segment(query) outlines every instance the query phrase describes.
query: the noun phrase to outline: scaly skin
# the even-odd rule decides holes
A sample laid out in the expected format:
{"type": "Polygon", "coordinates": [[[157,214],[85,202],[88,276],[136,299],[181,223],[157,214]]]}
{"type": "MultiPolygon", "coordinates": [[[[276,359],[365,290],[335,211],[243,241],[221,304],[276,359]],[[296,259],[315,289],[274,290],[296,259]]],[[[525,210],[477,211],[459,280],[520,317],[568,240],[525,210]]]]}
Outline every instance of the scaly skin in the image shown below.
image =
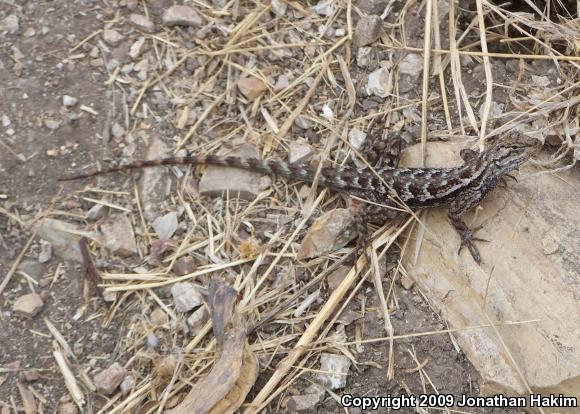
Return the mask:
{"type": "MultiPolygon", "coordinates": [[[[540,145],[539,141],[518,133],[512,133],[494,140],[491,146],[481,153],[467,151],[463,153],[465,161],[462,166],[447,168],[396,168],[377,165],[373,171],[367,168],[345,167],[321,167],[318,184],[339,192],[354,195],[372,202],[384,205],[392,204],[393,193],[410,208],[446,207],[451,222],[461,236],[462,246],[466,246],[477,263],[482,262],[479,253],[472,242],[473,238],[471,232],[461,218],[464,213],[477,205],[497,186],[498,182],[525,162],[540,145]]],[[[263,160],[252,158],[248,159],[232,156],[208,156],[191,156],[142,161],[98,171],[84,173],[61,179],[65,181],[85,178],[117,171],[122,171],[168,165],[215,165],[239,168],[279,176],[290,181],[304,181],[312,184],[318,167],[306,164],[290,163],[275,159],[263,160]]],[[[392,214],[386,211],[382,213],[373,205],[364,216],[364,220],[373,221],[392,214]]]]}

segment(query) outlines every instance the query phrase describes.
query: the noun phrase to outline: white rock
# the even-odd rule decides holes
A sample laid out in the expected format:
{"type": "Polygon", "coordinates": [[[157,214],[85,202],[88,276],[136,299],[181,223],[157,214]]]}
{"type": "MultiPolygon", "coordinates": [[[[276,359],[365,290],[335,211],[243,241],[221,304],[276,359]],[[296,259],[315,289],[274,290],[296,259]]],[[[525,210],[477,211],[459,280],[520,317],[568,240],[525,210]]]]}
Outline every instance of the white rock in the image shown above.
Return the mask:
{"type": "Polygon", "coordinates": [[[532,75],[531,77],[533,82],[535,86],[544,88],[550,85],[550,79],[546,76],[542,76],[532,75]]]}
{"type": "Polygon", "coordinates": [[[349,131],[348,135],[348,139],[350,144],[356,149],[360,149],[363,144],[366,140],[367,134],[361,130],[357,128],[353,128],[349,131]]]}
{"type": "Polygon", "coordinates": [[[301,115],[297,117],[296,117],[294,121],[295,125],[302,129],[308,129],[312,127],[313,125],[312,121],[306,117],[301,115]]]}
{"type": "Polygon", "coordinates": [[[334,114],[332,109],[328,104],[324,104],[322,108],[322,116],[323,116],[329,120],[331,120],[334,118],[334,114]]]}
{"type": "Polygon", "coordinates": [[[320,362],[321,364],[320,369],[321,373],[318,374],[318,378],[321,383],[333,390],[343,388],[346,386],[347,376],[351,363],[350,359],[343,355],[338,355],[326,353],[322,353],[320,357],[320,362]]]}
{"type": "Polygon", "coordinates": [[[165,25],[172,26],[176,25],[196,27],[201,27],[203,23],[201,16],[193,9],[191,7],[182,5],[175,5],[167,9],[163,16],[163,22],[165,25]]]}
{"type": "Polygon", "coordinates": [[[209,314],[205,306],[201,306],[196,310],[195,310],[187,320],[187,323],[192,330],[192,334],[195,335],[201,330],[209,318],[209,314]]]}
{"type": "Polygon", "coordinates": [[[151,65],[149,60],[148,57],[145,57],[142,59],[134,65],[133,70],[133,71],[138,72],[142,72],[146,73],[151,69],[151,65]]]}
{"type": "Polygon", "coordinates": [[[11,125],[11,121],[7,115],[5,114],[3,114],[2,117],[2,126],[6,128],[10,126],[11,125]]]}
{"type": "Polygon", "coordinates": [[[171,287],[171,291],[175,305],[175,309],[179,312],[187,312],[191,310],[196,307],[200,306],[203,302],[203,297],[199,291],[190,283],[176,283],[171,287]]]}
{"type": "Polygon", "coordinates": [[[111,127],[111,132],[114,137],[118,139],[124,136],[125,132],[125,130],[119,123],[115,122],[111,127]]]}
{"type": "Polygon", "coordinates": [[[28,317],[33,317],[39,313],[43,307],[44,303],[42,299],[38,294],[34,293],[30,293],[19,297],[13,305],[12,310],[21,314],[28,317]]]}
{"type": "Polygon", "coordinates": [[[373,95],[378,96],[384,98],[390,94],[392,90],[392,81],[390,73],[387,68],[380,68],[369,75],[366,87],[366,90],[369,95],[373,95]]]}
{"type": "Polygon", "coordinates": [[[135,59],[139,57],[146,49],[146,41],[145,37],[139,37],[131,46],[129,52],[129,56],[133,59],[135,59]]]}
{"type": "Polygon", "coordinates": [[[335,5],[334,0],[320,0],[319,3],[314,6],[311,7],[311,10],[317,14],[323,16],[329,16],[334,13],[335,7],[335,5]]]}
{"type": "Polygon", "coordinates": [[[129,392],[133,390],[136,384],[135,378],[131,375],[127,375],[123,380],[120,385],[121,392],[125,395],[129,394],[129,392]]]}
{"type": "Polygon", "coordinates": [[[61,123],[62,122],[51,119],[45,119],[44,122],[45,127],[49,129],[50,130],[56,130],[60,127],[61,123]]]}
{"type": "Polygon", "coordinates": [[[159,344],[159,340],[155,334],[153,333],[151,333],[147,335],[147,347],[151,349],[153,349],[157,348],[159,344]]]}
{"type": "Polygon", "coordinates": [[[285,1],[281,0],[272,0],[271,2],[272,10],[276,16],[281,17],[285,15],[287,8],[287,4],[285,1]]]}
{"type": "Polygon", "coordinates": [[[46,263],[51,260],[52,256],[52,245],[48,242],[44,240],[40,241],[41,250],[38,259],[39,263],[46,263]]]}
{"type": "Polygon", "coordinates": [[[288,76],[284,74],[280,75],[276,82],[275,86],[274,84],[274,89],[275,91],[279,91],[284,89],[288,87],[290,83],[289,80],[288,76]]]}
{"type": "Polygon", "coordinates": [[[178,216],[177,212],[171,212],[154,220],[152,225],[159,239],[164,240],[169,239],[174,233],[178,227],[178,216]]]}
{"type": "Polygon", "coordinates": [[[402,60],[399,65],[399,74],[412,76],[413,77],[417,77],[422,72],[423,68],[423,59],[420,55],[416,54],[407,54],[402,60]]]}
{"type": "Polygon", "coordinates": [[[64,106],[70,107],[75,106],[78,102],[78,98],[67,95],[63,95],[62,100],[64,106]]]}
{"type": "Polygon", "coordinates": [[[107,291],[109,290],[104,290],[102,294],[104,302],[111,303],[115,302],[118,296],[117,292],[107,291]]]}
{"type": "Polygon", "coordinates": [[[13,15],[9,15],[0,22],[0,31],[5,31],[11,34],[15,34],[19,32],[20,29],[19,24],[19,18],[15,15],[11,14],[13,15]]]}
{"type": "Polygon", "coordinates": [[[313,151],[312,147],[308,144],[304,142],[297,141],[289,144],[289,162],[292,163],[302,162],[308,159],[312,155],[313,151]]]}

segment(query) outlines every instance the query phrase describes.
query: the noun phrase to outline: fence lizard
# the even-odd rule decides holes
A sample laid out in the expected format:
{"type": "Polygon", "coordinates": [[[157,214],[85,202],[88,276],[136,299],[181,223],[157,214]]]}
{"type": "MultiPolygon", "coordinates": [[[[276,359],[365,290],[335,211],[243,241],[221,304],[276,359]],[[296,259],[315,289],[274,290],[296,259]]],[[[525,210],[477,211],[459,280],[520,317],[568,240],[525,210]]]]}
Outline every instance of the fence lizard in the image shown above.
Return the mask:
{"type": "MultiPolygon", "coordinates": [[[[463,165],[449,168],[397,168],[380,163],[372,169],[351,166],[337,167],[321,167],[318,184],[338,192],[353,195],[374,203],[367,205],[363,220],[376,222],[385,217],[392,216],[392,212],[384,214],[388,208],[379,206],[393,206],[394,196],[411,208],[445,207],[452,224],[462,238],[460,248],[467,247],[476,262],[481,264],[481,257],[473,241],[480,240],[472,236],[472,232],[461,218],[464,213],[477,205],[497,186],[498,182],[525,162],[540,145],[538,140],[515,131],[504,136],[496,138],[487,149],[479,153],[472,150],[462,150],[463,165]]],[[[82,173],[73,176],[62,178],[58,181],[74,180],[112,172],[168,165],[215,165],[239,168],[282,177],[287,180],[313,183],[318,167],[312,165],[297,163],[289,163],[275,159],[244,159],[234,156],[194,156],[138,161],[131,164],[116,166],[105,170],[82,173]]]]}

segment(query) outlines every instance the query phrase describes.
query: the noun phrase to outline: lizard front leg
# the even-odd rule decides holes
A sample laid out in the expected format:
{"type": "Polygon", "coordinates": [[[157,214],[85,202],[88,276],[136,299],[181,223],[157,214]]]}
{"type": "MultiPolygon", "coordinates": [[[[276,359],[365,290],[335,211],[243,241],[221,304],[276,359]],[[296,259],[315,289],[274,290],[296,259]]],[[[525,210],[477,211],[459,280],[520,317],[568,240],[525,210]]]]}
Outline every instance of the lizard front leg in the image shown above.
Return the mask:
{"type": "Polygon", "coordinates": [[[463,247],[467,247],[475,262],[479,265],[481,264],[481,256],[473,241],[490,242],[487,240],[475,237],[474,238],[474,233],[479,230],[481,226],[472,231],[461,218],[462,214],[471,208],[477,205],[481,199],[480,197],[473,197],[469,203],[465,203],[465,199],[460,203],[453,203],[449,206],[448,213],[449,220],[461,238],[461,244],[458,251],[458,255],[460,253],[463,247]]]}
{"type": "Polygon", "coordinates": [[[461,217],[450,212],[448,212],[448,216],[453,226],[460,236],[461,240],[461,244],[459,248],[458,255],[464,247],[467,247],[474,260],[478,265],[481,264],[481,257],[479,252],[473,241],[482,239],[474,238],[472,232],[461,218],[461,217]]]}

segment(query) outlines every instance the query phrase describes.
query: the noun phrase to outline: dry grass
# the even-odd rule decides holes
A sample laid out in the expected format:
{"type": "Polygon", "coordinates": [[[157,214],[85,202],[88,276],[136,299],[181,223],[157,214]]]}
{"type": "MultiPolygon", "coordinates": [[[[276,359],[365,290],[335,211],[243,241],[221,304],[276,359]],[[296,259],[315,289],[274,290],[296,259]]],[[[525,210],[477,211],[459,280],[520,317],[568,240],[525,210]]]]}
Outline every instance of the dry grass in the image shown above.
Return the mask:
{"type": "MultiPolygon", "coordinates": [[[[184,126],[177,115],[192,108],[202,109],[191,127],[178,130],[172,141],[174,153],[184,148],[196,153],[212,152],[229,141],[247,141],[259,147],[263,155],[282,154],[296,137],[291,128],[298,115],[307,117],[318,132],[321,157],[341,165],[357,154],[348,144],[347,130],[356,125],[364,130],[370,122],[383,123],[378,129],[396,130],[420,121],[424,160],[428,136],[478,137],[483,148],[486,139],[515,126],[534,123],[537,136],[563,136],[558,162],[578,146],[574,138],[580,127],[578,117],[578,20],[570,16],[555,22],[539,9],[536,16],[511,12],[486,0],[476,0],[476,11],[467,12],[451,1],[447,13],[439,0],[422,2],[422,16],[426,16],[423,48],[409,46],[402,30],[410,13],[417,13],[419,2],[409,1],[396,18],[388,15],[385,35],[372,47],[388,55],[394,81],[392,93],[371,113],[363,111],[355,94],[367,77],[354,63],[353,23],[362,12],[350,1],[338,1],[331,16],[317,16],[304,4],[288,0],[288,13],[271,25],[269,2],[230,1],[221,10],[206,2],[190,2],[214,28],[227,34],[195,39],[196,48],[185,48],[184,41],[189,35],[180,29],[164,29],[154,35],[134,32],[134,37],[144,36],[156,56],[155,68],[139,86],[134,97],[128,92],[138,81],[118,71],[111,72],[107,85],[120,104],[128,131],[148,142],[149,115],[162,116],[151,109],[155,94],[160,94],[174,106],[163,121],[184,126]],[[397,66],[406,52],[422,53],[424,66],[420,100],[400,96],[397,66]],[[462,72],[463,58],[483,63],[485,90],[483,98],[469,96],[462,72]],[[562,76],[558,85],[542,88],[524,79],[530,65],[547,60],[562,76]],[[252,102],[240,95],[236,86],[240,75],[259,79],[267,85],[268,92],[252,102]],[[283,89],[273,90],[274,74],[267,60],[290,51],[294,54],[276,63],[278,72],[287,63],[296,76],[283,89]],[[492,65],[498,61],[519,63],[519,77],[508,85],[497,84],[492,65]],[[512,101],[508,110],[496,116],[491,113],[496,88],[509,88],[512,101]],[[331,27],[335,22],[346,29],[344,37],[324,36],[314,29],[331,27]],[[330,101],[335,115],[331,119],[320,116],[320,105],[330,101]],[[200,59],[202,63],[186,76],[185,64],[200,59]],[[297,16],[307,15],[312,27],[305,26],[297,16]],[[435,116],[444,129],[431,128],[435,116]],[[438,23],[449,16],[448,28],[438,23]],[[459,30],[458,17],[468,25],[459,30]],[[502,52],[488,52],[489,46],[502,52]]],[[[244,407],[245,413],[258,412],[269,404],[278,405],[290,386],[307,372],[315,372],[317,356],[323,351],[341,353],[356,363],[356,348],[362,344],[385,340],[389,345],[386,364],[389,378],[396,376],[393,348],[397,339],[483,328],[469,327],[428,332],[395,332],[388,315],[397,309],[397,275],[406,274],[405,265],[399,261],[387,287],[378,262],[397,244],[402,250],[421,246],[410,241],[408,229],[418,224],[416,215],[399,224],[388,223],[376,232],[368,254],[370,264],[362,255],[334,291],[328,292],[322,278],[353,252],[349,248],[299,264],[294,251],[313,217],[340,204],[340,199],[313,186],[305,191],[278,181],[250,203],[233,200],[200,200],[185,183],[194,172],[189,170],[173,189],[169,205],[182,209],[188,231],[180,236],[177,248],[156,267],[146,262],[135,271],[103,272],[101,288],[119,295],[105,318],[109,322],[125,308],[139,309],[149,300],[161,307],[174,325],[167,330],[178,339],[175,326],[184,322],[156,292],[159,288],[187,280],[205,290],[208,276],[220,275],[239,291],[239,306],[249,324],[259,328],[250,337],[253,353],[264,357],[264,385],[244,407]],[[366,281],[372,281],[378,294],[385,331],[384,338],[359,337],[350,342],[333,327],[336,318],[366,281]],[[253,233],[260,223],[263,219],[266,240],[253,257],[242,257],[240,233],[253,233]],[[200,265],[193,273],[178,277],[171,272],[174,262],[183,255],[191,255],[200,265]],[[297,317],[292,315],[310,293],[317,291],[322,302],[297,317]],[[298,270],[317,282],[306,286],[291,276],[298,270]],[[275,226],[275,216],[288,217],[286,224],[275,226]]],[[[180,362],[168,381],[158,381],[139,362],[147,352],[142,343],[152,328],[145,314],[129,328],[123,350],[127,368],[142,372],[135,389],[127,395],[115,394],[100,412],[120,413],[148,403],[148,414],[176,405],[181,394],[208,373],[217,354],[210,321],[189,342],[173,344],[182,350],[180,362]]],[[[110,188],[87,188],[81,198],[130,214],[140,235],[140,251],[146,259],[153,235],[134,186],[133,192],[112,192],[110,188]]],[[[66,341],[53,353],[75,402],[84,399],[61,349],[66,341]]],[[[437,391],[427,372],[428,364],[410,351],[426,391],[437,391]]],[[[90,47],[101,33],[99,29],[70,50],[71,54],[90,47]]],[[[0,294],[29,245],[28,244],[0,285],[0,294]]]]}

